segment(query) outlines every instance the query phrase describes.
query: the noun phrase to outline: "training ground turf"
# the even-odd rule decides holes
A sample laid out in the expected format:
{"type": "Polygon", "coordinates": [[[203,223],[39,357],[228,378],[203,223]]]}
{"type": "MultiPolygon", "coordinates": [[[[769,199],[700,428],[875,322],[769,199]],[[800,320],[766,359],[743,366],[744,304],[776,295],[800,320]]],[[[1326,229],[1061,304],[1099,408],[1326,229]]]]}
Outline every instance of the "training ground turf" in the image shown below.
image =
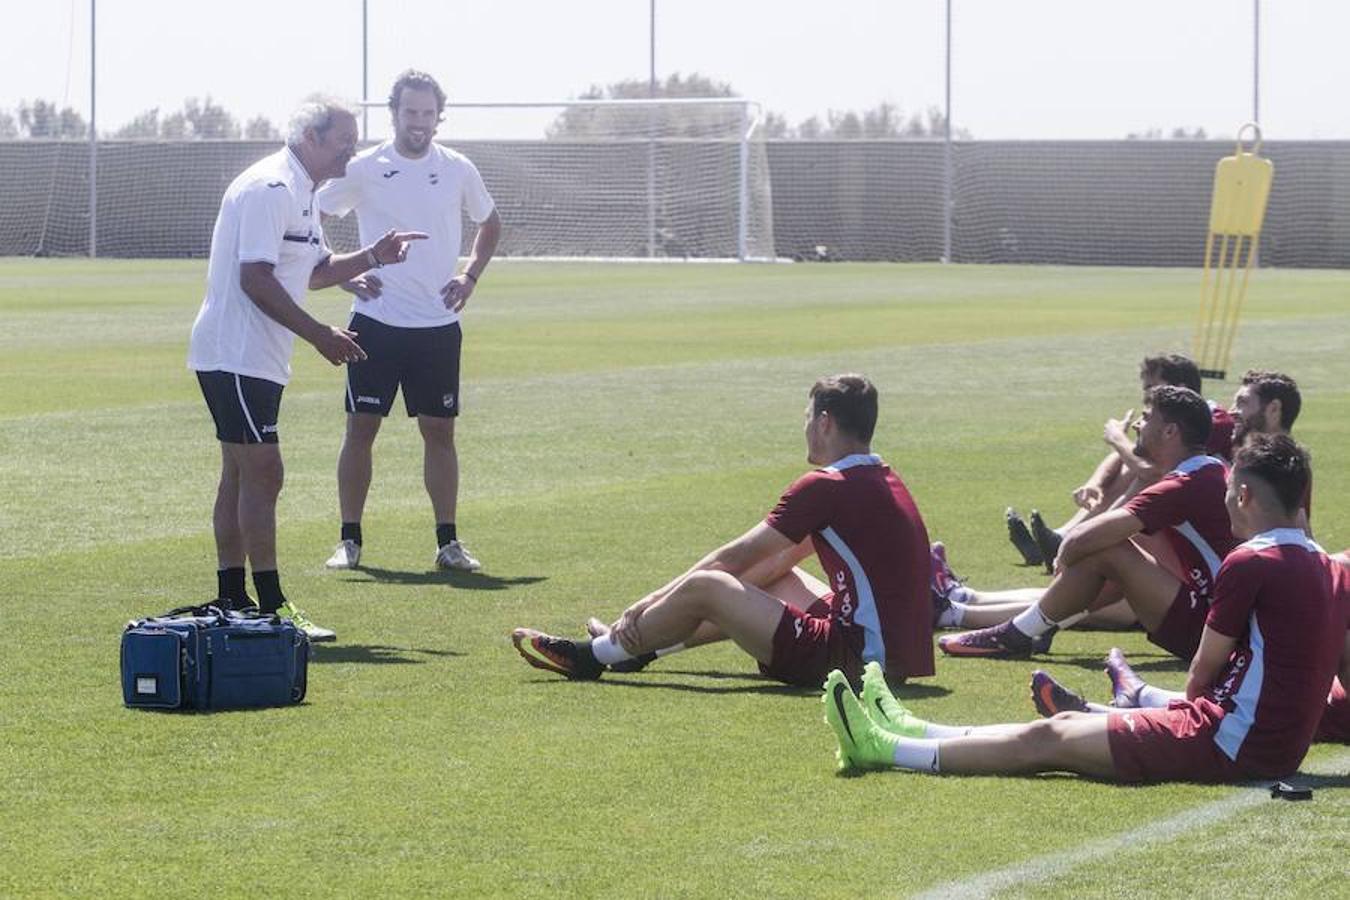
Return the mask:
{"type": "MultiPolygon", "coordinates": [[[[210,598],[215,587],[210,515],[219,456],[207,412],[183,358],[204,285],[205,262],[0,260],[0,272],[0,896],[400,895],[873,897],[952,888],[1042,896],[1343,896],[1350,823],[1350,749],[1317,745],[1303,765],[1319,787],[1311,803],[1274,802],[1252,788],[1175,786],[1129,789],[1072,778],[939,778],[891,773],[839,777],[817,696],[758,679],[749,660],[725,645],[675,657],[639,674],[574,685],[525,666],[508,642],[513,625],[577,633],[588,614],[611,614],[758,520],[804,465],[800,422],[809,383],[820,374],[858,369],[879,383],[882,415],[874,447],[903,475],[958,572],[980,586],[1044,585],[1040,571],[1018,566],[1004,535],[1003,507],[1038,507],[1054,520],[1070,512],[1069,494],[1102,455],[1101,422],[1138,404],[1137,362],[1148,351],[1187,348],[1200,292],[1197,270],[870,265],[710,266],[493,265],[471,302],[466,327],[460,531],[487,574],[448,577],[430,570],[434,547],[415,427],[399,414],[384,426],[365,523],[366,569],[342,574],[322,568],[337,536],[334,466],[342,428],[341,375],[301,343],[280,418],[288,481],[279,507],[280,561],[287,593],[341,641],[315,648],[308,702],[297,708],[190,716],[124,710],[117,675],[119,631],[127,619],[210,598]]],[[[1315,535],[1330,551],[1350,544],[1350,273],[1263,270],[1255,274],[1232,366],[1285,369],[1304,387],[1304,413],[1294,431],[1315,455],[1315,535]]],[[[937,675],[900,691],[916,712],[935,721],[980,723],[1031,718],[1027,679],[1036,664],[1099,701],[1107,695],[1098,660],[1116,642],[1158,684],[1180,687],[1184,666],[1155,652],[1139,634],[1069,633],[1038,663],[939,659],[937,675]]],[[[309,306],[330,323],[343,320],[346,294],[312,296],[309,306]]],[[[1226,403],[1233,377],[1206,393],[1226,403]]]]}

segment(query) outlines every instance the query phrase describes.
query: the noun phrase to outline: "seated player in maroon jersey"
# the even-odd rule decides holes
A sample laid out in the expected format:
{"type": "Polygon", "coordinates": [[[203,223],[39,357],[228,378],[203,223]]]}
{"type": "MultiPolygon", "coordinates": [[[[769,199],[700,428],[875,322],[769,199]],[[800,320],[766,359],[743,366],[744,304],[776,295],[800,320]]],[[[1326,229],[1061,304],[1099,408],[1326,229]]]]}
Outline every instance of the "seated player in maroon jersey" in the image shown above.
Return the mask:
{"type": "Polygon", "coordinates": [[[863,706],[839,672],[832,672],[825,684],[826,717],[837,737],[841,765],[865,768],[895,767],[936,773],[999,774],[1069,771],[1125,782],[1188,781],[1211,782],[1283,777],[1297,770],[1311,742],[1342,653],[1350,609],[1339,595],[1343,573],[1295,524],[1309,474],[1308,456],[1289,436],[1260,436],[1236,452],[1225,498],[1234,531],[1247,539],[1222,562],[1199,648],[1190,664],[1184,697],[1161,708],[1062,713],[1033,723],[957,728],[923,722],[894,700],[871,670],[864,677],[863,706]]]}
{"type": "Polygon", "coordinates": [[[1223,502],[1226,464],[1205,452],[1212,422],[1208,403],[1191,389],[1161,385],[1148,391],[1145,415],[1136,426],[1138,437],[1135,453],[1167,473],[1116,509],[1091,519],[1072,531],[1058,551],[1055,578],[1040,599],[1026,610],[997,625],[940,638],[939,648],[954,656],[1025,657],[1043,648],[1044,639],[1058,629],[1079,623],[1100,599],[1108,582],[1120,586],[1139,621],[1156,644],[1187,660],[1198,645],[1213,581],[1221,561],[1234,544],[1223,502]],[[1182,565],[1180,578],[1133,540],[1139,535],[1163,535],[1182,565]]]}
{"type": "MultiPolygon", "coordinates": [[[[1112,698],[1108,706],[1087,701],[1079,694],[1065,687],[1046,673],[1038,670],[1032,675],[1031,690],[1033,702],[1043,717],[1067,711],[1090,712],[1109,712],[1120,709],[1165,707],[1174,700],[1184,699],[1184,693],[1171,691],[1149,684],[1134,671],[1119,648],[1112,648],[1105,659],[1105,671],[1110,681],[1112,698]]],[[[1333,680],[1313,742],[1350,743],[1350,697],[1345,689],[1350,683],[1350,630],[1346,631],[1337,678],[1333,680]]],[[[1330,557],[1331,561],[1340,567],[1336,602],[1350,606],[1350,550],[1330,557]]]]}
{"type": "Polygon", "coordinates": [[[703,557],[684,573],[627,608],[610,627],[592,619],[590,640],[570,640],[523,628],[513,631],[513,643],[529,664],[575,679],[596,679],[608,669],[633,672],[658,656],[728,638],[757,660],[764,673],[786,683],[815,686],[831,669],[840,668],[857,678],[864,662],[877,661],[896,680],[934,674],[928,583],[928,537],[917,507],[899,476],[869,449],[877,415],[877,390],[864,376],[841,375],[819,380],[810,390],[804,429],[808,462],[821,467],[796,479],[761,523],[703,557]],[[829,582],[824,584],[795,566],[814,550],[829,582]]]}
{"type": "MultiPolygon", "coordinates": [[[[993,592],[967,590],[948,565],[944,547],[934,543],[931,594],[935,611],[935,627],[985,627],[1015,616],[1042,597],[1044,588],[1027,588],[993,592]],[[971,609],[973,603],[982,604],[971,609]]],[[[1295,380],[1286,374],[1261,370],[1249,370],[1243,375],[1229,410],[1232,421],[1232,446],[1239,447],[1253,434],[1289,434],[1301,410],[1301,395],[1295,380]]],[[[1123,628],[1134,623],[1134,615],[1126,603],[1115,603],[1095,612],[1078,627],[1123,628]]],[[[1162,565],[1180,577],[1185,574],[1163,539],[1142,545],[1162,565]]],[[[1311,479],[1303,502],[1300,526],[1311,536],[1311,479]]],[[[1215,445],[1212,438],[1208,446],[1212,449],[1215,445]]]]}

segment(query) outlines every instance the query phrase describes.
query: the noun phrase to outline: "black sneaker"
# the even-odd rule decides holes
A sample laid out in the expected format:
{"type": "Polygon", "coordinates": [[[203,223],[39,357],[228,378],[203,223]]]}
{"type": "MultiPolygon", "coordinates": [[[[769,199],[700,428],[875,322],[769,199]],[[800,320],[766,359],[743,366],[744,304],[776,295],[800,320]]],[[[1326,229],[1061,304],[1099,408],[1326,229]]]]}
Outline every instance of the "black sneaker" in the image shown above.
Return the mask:
{"type": "Polygon", "coordinates": [[[1026,565],[1041,565],[1044,559],[1036,542],[1026,524],[1014,508],[1010,507],[1005,511],[1009,540],[1022,556],[1026,565]]]}
{"type": "Polygon", "coordinates": [[[1031,533],[1040,553],[1047,574],[1053,574],[1054,562],[1058,554],[1059,548],[1063,541],[1063,537],[1047,526],[1037,510],[1032,510],[1030,517],[1031,533]]]}
{"type": "Polygon", "coordinates": [[[531,666],[560,674],[571,680],[597,680],[602,676],[605,667],[598,663],[587,647],[573,641],[552,636],[530,629],[519,628],[512,632],[513,643],[520,654],[531,666]]]}

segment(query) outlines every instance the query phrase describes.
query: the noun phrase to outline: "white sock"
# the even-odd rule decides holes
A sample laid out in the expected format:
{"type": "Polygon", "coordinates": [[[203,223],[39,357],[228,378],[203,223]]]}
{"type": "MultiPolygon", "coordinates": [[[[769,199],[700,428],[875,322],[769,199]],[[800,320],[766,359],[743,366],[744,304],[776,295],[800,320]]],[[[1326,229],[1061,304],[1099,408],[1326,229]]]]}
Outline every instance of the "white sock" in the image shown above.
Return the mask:
{"type": "Polygon", "coordinates": [[[933,773],[939,773],[939,741],[926,739],[896,738],[893,754],[893,762],[896,767],[917,771],[933,773]]]}
{"type": "Polygon", "coordinates": [[[969,726],[950,726],[933,723],[925,723],[925,738],[936,740],[968,736],[973,729],[969,726]]]}
{"type": "Polygon", "coordinates": [[[665,648],[661,648],[655,651],[655,654],[660,657],[680,652],[688,649],[685,644],[682,642],[665,648]]]}
{"type": "Polygon", "coordinates": [[[1045,617],[1041,611],[1038,604],[1034,604],[1026,610],[1013,618],[1012,625],[1019,631],[1028,637],[1037,638],[1056,627],[1056,623],[1045,617]]]}
{"type": "Polygon", "coordinates": [[[960,627],[963,623],[966,611],[968,607],[963,603],[953,601],[947,609],[943,610],[939,617],[935,627],[942,628],[953,628],[960,627]]]}
{"type": "Polygon", "coordinates": [[[600,637],[594,638],[591,642],[591,649],[597,661],[603,665],[608,665],[632,659],[632,654],[628,653],[618,642],[614,641],[608,633],[600,637]]]}
{"type": "Polygon", "coordinates": [[[1070,628],[1088,617],[1089,613],[1085,611],[1072,614],[1055,623],[1058,628],[1064,629],[1070,628]]]}
{"type": "Polygon", "coordinates": [[[1099,704],[1092,702],[1086,702],[1086,706],[1089,712],[1103,714],[1117,711],[1116,707],[1099,704]]]}
{"type": "Polygon", "coordinates": [[[1145,685],[1138,693],[1137,702],[1139,708],[1165,708],[1171,700],[1178,700],[1185,699],[1185,693],[1170,691],[1149,685],[1145,685]]]}

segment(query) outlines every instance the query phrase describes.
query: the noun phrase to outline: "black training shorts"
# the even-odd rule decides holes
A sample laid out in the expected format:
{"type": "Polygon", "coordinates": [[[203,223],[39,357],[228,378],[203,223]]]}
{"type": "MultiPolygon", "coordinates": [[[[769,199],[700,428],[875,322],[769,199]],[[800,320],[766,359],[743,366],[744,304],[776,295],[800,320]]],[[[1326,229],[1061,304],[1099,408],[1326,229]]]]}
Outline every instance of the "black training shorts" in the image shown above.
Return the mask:
{"type": "Polygon", "coordinates": [[[216,436],[221,442],[234,444],[279,443],[277,427],[280,403],[284,385],[264,379],[246,376],[224,371],[198,372],[197,376],[202,392],[216,426],[216,436]]]}
{"type": "Polygon", "coordinates": [[[401,386],[408,416],[456,417],[459,412],[459,378],[462,332],[458,322],[443,326],[420,328],[395,327],[357,313],[352,316],[348,329],[357,333],[357,342],[367,354],[368,359],[347,365],[346,411],[388,416],[396,393],[401,386]]]}

